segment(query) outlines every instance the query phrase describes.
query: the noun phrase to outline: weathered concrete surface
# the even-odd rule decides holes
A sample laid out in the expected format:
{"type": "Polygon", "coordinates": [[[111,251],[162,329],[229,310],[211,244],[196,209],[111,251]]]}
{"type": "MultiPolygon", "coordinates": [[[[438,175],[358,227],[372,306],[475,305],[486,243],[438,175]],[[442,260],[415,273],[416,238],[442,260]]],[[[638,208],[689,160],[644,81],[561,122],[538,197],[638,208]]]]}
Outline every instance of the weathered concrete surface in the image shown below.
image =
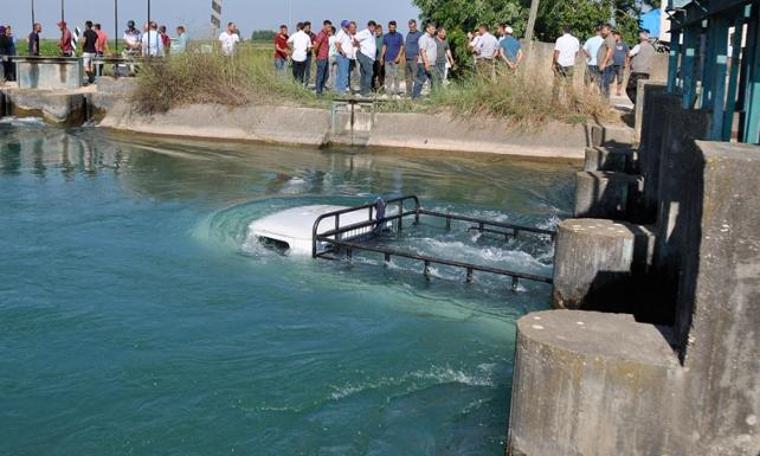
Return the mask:
{"type": "Polygon", "coordinates": [[[652,232],[646,227],[603,219],[568,219],[559,224],[555,248],[555,258],[553,303],[556,308],[599,310],[614,312],[632,311],[628,297],[634,290],[636,274],[643,275],[651,261],[651,255],[654,238],[652,232]]]}
{"type": "Polygon", "coordinates": [[[75,90],[82,87],[84,78],[84,69],[82,60],[77,58],[63,59],[56,59],[55,62],[42,59],[27,59],[22,56],[15,58],[18,88],[23,89],[56,90],[75,90]]]}
{"type": "Polygon", "coordinates": [[[602,171],[584,172],[576,173],[575,218],[589,217],[594,218],[609,218],[625,220],[628,212],[629,197],[637,193],[639,186],[639,177],[625,173],[602,171]]]}
{"type": "Polygon", "coordinates": [[[689,384],[685,412],[693,417],[694,432],[705,454],[746,454],[757,455],[760,451],[760,320],[760,228],[760,146],[705,142],[697,142],[696,146],[701,159],[701,170],[695,174],[689,189],[694,197],[688,210],[680,215],[686,224],[693,226],[690,240],[698,255],[687,253],[682,266],[683,282],[679,290],[677,334],[683,347],[684,366],[696,375],[689,384]]]}
{"type": "Polygon", "coordinates": [[[97,80],[97,92],[102,94],[119,95],[127,97],[132,93],[137,84],[137,79],[134,78],[124,77],[116,79],[111,77],[102,77],[97,80]]]}
{"type": "Polygon", "coordinates": [[[107,114],[99,126],[121,130],[160,135],[254,141],[300,145],[321,146],[327,143],[327,135],[329,128],[329,112],[325,110],[289,107],[258,106],[234,109],[216,105],[195,105],[173,110],[166,113],[147,116],[134,112],[127,102],[119,102],[107,114]]]}
{"type": "Polygon", "coordinates": [[[632,148],[620,149],[613,149],[605,147],[587,147],[585,150],[585,156],[584,171],[611,171],[629,173],[634,171],[635,152],[632,148]]]}
{"type": "Polygon", "coordinates": [[[680,106],[680,100],[677,96],[663,92],[654,86],[645,86],[644,95],[644,119],[642,125],[641,139],[638,154],[639,168],[645,182],[641,203],[641,212],[645,218],[644,223],[654,223],[656,219],[659,190],[660,161],[665,145],[662,138],[665,136],[669,113],[680,106]]]}
{"type": "MultiPolygon", "coordinates": [[[[482,119],[477,121],[454,118],[446,115],[376,113],[374,127],[369,128],[369,112],[357,113],[356,134],[362,146],[506,154],[534,157],[559,157],[582,159],[587,142],[587,129],[584,125],[549,124],[539,129],[507,129],[502,121],[482,119]]],[[[351,136],[346,131],[347,117],[345,113],[338,116],[338,135],[330,136],[330,114],[328,110],[282,106],[278,107],[262,106],[235,109],[219,106],[197,105],[173,110],[165,114],[146,116],[134,112],[126,102],[118,102],[106,115],[100,125],[109,128],[153,134],[270,142],[316,146],[325,146],[329,144],[351,144],[351,136]]]]}
{"type": "Polygon", "coordinates": [[[627,146],[631,146],[636,143],[636,138],[635,131],[629,127],[624,125],[593,125],[591,131],[592,136],[591,143],[594,146],[602,146],[616,148],[627,146]]]}
{"type": "Polygon", "coordinates": [[[691,454],[677,449],[688,447],[681,442],[686,437],[668,434],[666,425],[673,422],[673,408],[683,373],[667,340],[655,326],[636,323],[631,316],[605,313],[557,310],[529,314],[518,321],[516,355],[507,454],[512,455],[548,455],[581,456],[691,454]]]}
{"type": "Polygon", "coordinates": [[[638,83],[637,98],[635,106],[635,129],[636,138],[640,143],[645,117],[644,108],[647,103],[647,95],[648,93],[650,98],[656,94],[665,94],[667,89],[667,84],[660,82],[649,80],[640,80],[638,83]]]}
{"type": "MultiPolygon", "coordinates": [[[[703,111],[686,111],[679,107],[668,107],[665,126],[667,130],[663,137],[663,144],[661,148],[659,179],[656,185],[657,193],[657,242],[655,252],[657,277],[662,282],[659,286],[667,296],[667,302],[675,302],[677,290],[682,279],[682,264],[687,255],[694,254],[696,245],[693,231],[696,220],[683,212],[694,206],[693,197],[702,197],[693,187],[696,177],[702,173],[702,158],[694,140],[707,135],[709,131],[711,114],[703,111]]],[[[647,190],[654,186],[653,181],[646,181],[647,190]]]]}
{"type": "Polygon", "coordinates": [[[14,89],[5,91],[10,108],[10,114],[16,116],[38,116],[50,123],[61,125],[80,125],[85,120],[86,112],[86,93],[78,92],[44,91],[36,90],[14,89]]]}

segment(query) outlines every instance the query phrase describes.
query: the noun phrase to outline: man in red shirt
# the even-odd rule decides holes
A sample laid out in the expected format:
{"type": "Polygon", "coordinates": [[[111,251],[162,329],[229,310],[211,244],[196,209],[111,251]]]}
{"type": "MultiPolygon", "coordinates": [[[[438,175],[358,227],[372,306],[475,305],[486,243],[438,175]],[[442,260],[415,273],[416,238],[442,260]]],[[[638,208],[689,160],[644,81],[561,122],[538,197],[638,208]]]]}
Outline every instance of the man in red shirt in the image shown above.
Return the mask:
{"type": "Polygon", "coordinates": [[[323,24],[323,29],[316,37],[314,41],[314,52],[316,55],[317,70],[316,77],[316,94],[320,96],[323,92],[329,77],[329,39],[332,28],[332,22],[326,19],[323,24]]]}
{"type": "MultiPolygon", "coordinates": [[[[102,30],[101,24],[97,23],[94,26],[95,33],[97,34],[97,39],[95,45],[96,50],[96,54],[98,58],[103,58],[108,51],[108,36],[105,31],[102,30]]],[[[100,63],[96,65],[96,76],[103,76],[103,69],[104,65],[100,63]]]]}
{"type": "Polygon", "coordinates": [[[61,38],[59,43],[59,47],[62,57],[73,57],[72,34],[68,29],[65,21],[62,21],[57,24],[61,32],[61,38]]]}
{"type": "Polygon", "coordinates": [[[280,74],[284,74],[287,66],[289,51],[288,41],[289,37],[288,33],[288,29],[286,25],[280,25],[280,32],[276,35],[274,39],[275,51],[274,55],[275,67],[280,74]]]}

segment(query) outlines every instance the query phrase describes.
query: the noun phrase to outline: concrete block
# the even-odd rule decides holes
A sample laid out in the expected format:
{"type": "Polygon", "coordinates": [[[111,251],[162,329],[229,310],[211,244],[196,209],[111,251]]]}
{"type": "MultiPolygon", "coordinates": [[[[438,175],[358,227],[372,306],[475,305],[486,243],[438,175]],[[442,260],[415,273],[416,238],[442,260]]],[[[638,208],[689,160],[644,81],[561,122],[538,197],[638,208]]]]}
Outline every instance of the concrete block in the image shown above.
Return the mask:
{"type": "Polygon", "coordinates": [[[645,105],[647,101],[647,94],[649,94],[649,99],[651,100],[653,94],[664,94],[667,90],[667,85],[662,83],[649,80],[638,80],[637,97],[635,108],[635,126],[636,136],[641,144],[642,132],[645,115],[645,105]]]}
{"type": "Polygon", "coordinates": [[[760,357],[760,231],[760,146],[726,143],[696,142],[700,162],[685,191],[693,196],[686,209],[680,213],[681,223],[691,227],[689,242],[680,273],[682,277],[677,306],[677,335],[682,345],[681,354],[691,375],[684,404],[693,420],[693,431],[698,437],[701,454],[758,454],[760,447],[760,357]]]}
{"type": "MultiPolygon", "coordinates": [[[[668,119],[664,125],[665,131],[661,151],[659,176],[656,199],[658,205],[656,224],[658,228],[655,263],[660,286],[667,297],[667,302],[675,303],[679,283],[682,279],[682,267],[684,258],[693,253],[696,245],[693,236],[694,220],[686,213],[697,204],[701,204],[701,194],[694,189],[693,185],[702,172],[702,158],[694,139],[707,136],[710,127],[711,113],[704,111],[686,111],[679,107],[667,107],[668,119]]],[[[652,190],[651,181],[647,181],[644,192],[652,190]]]]}
{"type": "Polygon", "coordinates": [[[38,59],[18,57],[13,59],[16,63],[18,86],[21,89],[56,90],[74,90],[82,87],[84,79],[84,69],[82,60],[77,58],[63,59],[59,58],[53,59],[38,59]]]}
{"type": "Polygon", "coordinates": [[[598,171],[591,172],[585,171],[576,174],[575,217],[580,218],[587,217],[600,218],[625,219],[628,211],[629,196],[638,192],[638,176],[618,172],[598,171]]]}
{"type": "Polygon", "coordinates": [[[591,125],[591,145],[598,147],[603,146],[617,148],[630,146],[634,145],[636,140],[634,130],[626,126],[620,125],[591,125]]]}
{"type": "Polygon", "coordinates": [[[516,350],[507,455],[575,455],[580,456],[690,454],[680,436],[669,435],[668,428],[677,398],[679,364],[664,334],[654,326],[637,323],[632,316],[593,312],[556,310],[529,314],[518,321],[516,350]]]}
{"type": "Polygon", "coordinates": [[[51,123],[61,125],[81,125],[86,117],[86,102],[85,95],[80,93],[64,93],[34,90],[13,90],[7,92],[13,116],[38,116],[51,123]]]}
{"type": "Polygon", "coordinates": [[[644,99],[642,129],[638,154],[638,164],[641,174],[644,178],[644,186],[641,210],[646,219],[643,223],[654,223],[656,219],[660,164],[660,158],[662,154],[663,140],[666,130],[667,121],[670,110],[680,106],[680,100],[677,96],[653,89],[651,91],[647,85],[644,91],[644,99]]]}
{"type": "Polygon", "coordinates": [[[654,236],[648,228],[623,222],[616,222],[604,219],[568,219],[559,224],[555,250],[553,305],[557,308],[602,310],[615,312],[634,311],[633,304],[629,298],[633,293],[637,278],[644,275],[650,262],[654,236]]]}
{"type": "Polygon", "coordinates": [[[613,171],[630,173],[633,169],[633,163],[635,154],[632,149],[612,149],[604,147],[587,147],[585,150],[585,156],[584,171],[613,171]]]}
{"type": "Polygon", "coordinates": [[[126,77],[116,79],[111,77],[102,77],[97,80],[97,93],[114,95],[129,96],[135,88],[137,83],[137,79],[126,77]]]}

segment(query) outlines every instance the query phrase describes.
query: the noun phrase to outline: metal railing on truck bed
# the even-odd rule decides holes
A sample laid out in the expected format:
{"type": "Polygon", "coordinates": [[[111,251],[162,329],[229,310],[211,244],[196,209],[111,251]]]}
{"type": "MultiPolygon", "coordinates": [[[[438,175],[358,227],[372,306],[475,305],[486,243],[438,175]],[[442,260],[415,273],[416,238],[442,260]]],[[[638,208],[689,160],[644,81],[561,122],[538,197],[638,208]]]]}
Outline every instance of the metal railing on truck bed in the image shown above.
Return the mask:
{"type": "Polygon", "coordinates": [[[312,232],[312,254],[314,258],[336,259],[341,250],[345,252],[346,258],[351,259],[355,250],[382,254],[387,265],[393,257],[405,258],[422,262],[424,267],[423,272],[429,278],[430,265],[435,264],[465,269],[467,283],[471,282],[475,271],[510,277],[512,281],[512,290],[516,292],[520,280],[526,280],[542,283],[553,284],[553,278],[523,272],[412,253],[380,246],[367,244],[362,240],[389,228],[397,233],[403,231],[405,217],[414,217],[413,225],[419,224],[421,215],[445,220],[447,230],[451,229],[453,221],[462,221],[474,224],[467,230],[504,236],[505,240],[518,237],[519,233],[529,233],[540,236],[549,237],[553,242],[556,236],[556,231],[514,224],[493,221],[466,216],[423,209],[417,196],[412,195],[388,200],[379,200],[375,203],[340,210],[324,214],[318,217],[314,224],[312,232]],[[368,220],[344,226],[340,225],[341,215],[365,211],[368,220]],[[332,220],[333,228],[319,233],[322,222],[332,220]],[[386,209],[397,207],[397,212],[386,216],[386,209]],[[319,245],[327,247],[320,252],[319,245]]]}

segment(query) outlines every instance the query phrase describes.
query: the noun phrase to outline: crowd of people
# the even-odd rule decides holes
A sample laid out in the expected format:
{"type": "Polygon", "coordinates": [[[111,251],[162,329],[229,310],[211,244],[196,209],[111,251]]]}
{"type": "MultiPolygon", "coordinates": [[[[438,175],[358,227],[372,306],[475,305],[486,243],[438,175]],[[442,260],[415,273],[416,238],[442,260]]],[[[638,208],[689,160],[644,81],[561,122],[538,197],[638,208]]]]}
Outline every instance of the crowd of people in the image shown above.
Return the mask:
{"type": "Polygon", "coordinates": [[[621,33],[614,30],[611,24],[605,24],[598,27],[595,35],[591,37],[581,46],[579,40],[571,34],[571,30],[566,27],[563,31],[563,35],[556,40],[552,68],[556,76],[555,95],[561,86],[572,84],[576,60],[580,52],[585,57],[586,63],[584,82],[587,87],[597,87],[604,98],[610,99],[612,88],[616,87],[616,95],[621,96],[626,73],[630,69],[625,93],[635,105],[636,104],[638,81],[650,78],[652,63],[657,52],[651,41],[647,31],[639,31],[639,42],[632,49],[623,41],[621,33]]]}
{"type": "MultiPolygon", "coordinates": [[[[336,26],[329,20],[323,21],[321,29],[315,32],[308,21],[297,23],[295,33],[291,34],[287,25],[281,25],[274,38],[274,66],[280,74],[290,73],[297,82],[308,85],[313,81],[316,93],[322,95],[327,89],[343,95],[351,92],[353,74],[358,74],[358,93],[365,96],[375,93],[383,93],[393,97],[404,95],[418,99],[427,84],[433,89],[447,83],[450,70],[457,66],[445,28],[430,22],[420,29],[416,20],[410,19],[406,36],[399,32],[397,21],[390,21],[385,28],[371,19],[361,31],[355,21],[343,20],[336,26]]],[[[656,51],[645,31],[639,33],[639,42],[631,48],[622,40],[622,35],[609,24],[597,27],[597,33],[582,44],[567,27],[556,41],[551,65],[555,76],[554,94],[573,85],[577,58],[582,55],[586,61],[584,80],[586,87],[597,87],[604,98],[610,98],[613,87],[617,96],[622,95],[624,81],[629,70],[626,93],[635,104],[638,80],[648,79],[656,51]]],[[[472,66],[479,74],[492,77],[503,72],[516,72],[525,58],[521,44],[508,24],[500,24],[493,35],[485,23],[468,34],[468,50],[472,58],[472,66]]],[[[170,37],[165,26],[152,21],[145,24],[140,31],[130,19],[122,37],[122,56],[128,61],[140,56],[156,58],[185,53],[188,45],[188,35],[184,26],[177,26],[175,37],[170,37]]],[[[58,48],[61,56],[72,57],[81,52],[87,77],[91,83],[103,71],[99,59],[109,54],[109,37],[100,24],[87,21],[83,32],[72,32],[65,21],[57,23],[60,33],[58,48]]],[[[224,56],[233,56],[241,40],[239,28],[231,21],[218,37],[218,48],[224,56]]],[[[16,56],[16,41],[11,26],[0,26],[0,56],[16,56]]],[[[41,24],[35,23],[28,37],[28,55],[40,56],[41,24]]],[[[15,69],[10,58],[4,57],[2,67],[4,80],[15,80],[15,69]]],[[[134,64],[127,64],[128,72],[134,72],[134,64]]]]}
{"type": "MultiPolygon", "coordinates": [[[[406,97],[418,98],[427,84],[433,89],[447,83],[450,70],[456,67],[456,62],[447,38],[447,29],[428,22],[421,31],[415,19],[410,19],[406,36],[399,32],[397,21],[390,21],[384,31],[382,24],[370,20],[361,31],[355,21],[344,20],[336,27],[329,19],[323,22],[321,30],[315,34],[309,21],[297,23],[295,34],[289,34],[288,26],[282,25],[274,39],[274,66],[280,73],[286,73],[290,63],[293,78],[300,83],[310,84],[312,63],[316,61],[315,92],[320,95],[329,89],[341,94],[350,93],[351,76],[355,71],[359,73],[359,94],[366,96],[380,92],[396,97],[402,95],[402,80],[406,97]]],[[[513,28],[504,23],[498,27],[498,38],[491,34],[486,24],[469,34],[469,50],[479,71],[496,74],[499,64],[515,72],[524,58],[520,43],[514,36],[513,28]]]]}

